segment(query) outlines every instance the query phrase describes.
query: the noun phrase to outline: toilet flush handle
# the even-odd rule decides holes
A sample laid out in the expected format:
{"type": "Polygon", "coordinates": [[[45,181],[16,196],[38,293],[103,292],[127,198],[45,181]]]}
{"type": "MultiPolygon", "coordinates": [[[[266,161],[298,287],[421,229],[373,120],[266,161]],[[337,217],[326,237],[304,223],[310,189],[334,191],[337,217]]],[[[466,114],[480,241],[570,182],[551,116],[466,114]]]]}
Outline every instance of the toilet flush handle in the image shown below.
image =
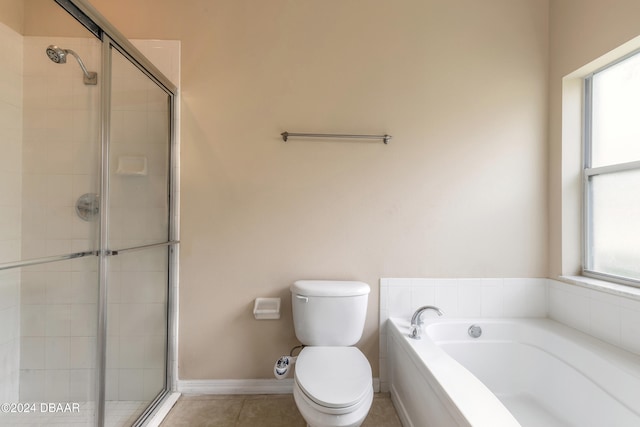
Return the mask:
{"type": "Polygon", "coordinates": [[[301,295],[296,295],[296,298],[301,300],[306,303],[308,302],[309,298],[305,296],[301,295]]]}

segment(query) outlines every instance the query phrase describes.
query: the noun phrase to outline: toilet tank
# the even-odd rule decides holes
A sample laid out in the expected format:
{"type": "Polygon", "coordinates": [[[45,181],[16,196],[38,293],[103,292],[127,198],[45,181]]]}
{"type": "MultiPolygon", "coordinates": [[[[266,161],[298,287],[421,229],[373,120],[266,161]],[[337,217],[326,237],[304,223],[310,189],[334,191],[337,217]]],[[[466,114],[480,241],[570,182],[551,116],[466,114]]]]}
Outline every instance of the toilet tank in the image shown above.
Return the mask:
{"type": "Polygon", "coordinates": [[[356,344],[361,338],[364,326],[370,289],[366,283],[353,281],[301,280],[295,282],[291,285],[293,317],[296,336],[302,344],[318,346],[350,346],[356,344]]]}

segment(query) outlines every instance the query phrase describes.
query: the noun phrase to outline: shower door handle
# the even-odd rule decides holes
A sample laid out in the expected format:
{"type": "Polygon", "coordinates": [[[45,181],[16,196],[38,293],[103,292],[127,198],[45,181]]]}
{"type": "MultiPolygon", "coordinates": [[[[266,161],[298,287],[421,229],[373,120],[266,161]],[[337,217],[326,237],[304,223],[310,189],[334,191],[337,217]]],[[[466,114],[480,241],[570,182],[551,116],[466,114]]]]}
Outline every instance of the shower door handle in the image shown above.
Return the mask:
{"type": "Polygon", "coordinates": [[[84,251],[69,254],[38,258],[20,261],[5,263],[0,263],[0,271],[15,268],[20,268],[54,262],[68,260],[90,256],[100,254],[96,251],[84,251]]]}
{"type": "Polygon", "coordinates": [[[178,239],[165,242],[152,244],[133,247],[114,250],[107,250],[106,255],[110,256],[114,256],[118,255],[122,253],[137,251],[154,248],[166,246],[171,246],[181,243],[178,239]]]}

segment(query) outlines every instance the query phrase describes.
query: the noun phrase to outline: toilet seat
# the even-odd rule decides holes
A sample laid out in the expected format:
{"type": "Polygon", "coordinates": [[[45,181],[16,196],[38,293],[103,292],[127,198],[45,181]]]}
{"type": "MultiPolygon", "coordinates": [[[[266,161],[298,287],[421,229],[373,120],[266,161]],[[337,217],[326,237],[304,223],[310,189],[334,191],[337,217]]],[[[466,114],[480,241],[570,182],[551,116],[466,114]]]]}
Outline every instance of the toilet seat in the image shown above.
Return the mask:
{"type": "Polygon", "coordinates": [[[329,418],[335,416],[348,417],[361,414],[367,415],[372,403],[374,393],[372,386],[365,398],[356,404],[351,406],[340,408],[331,408],[319,405],[314,401],[302,390],[297,382],[294,382],[293,393],[294,399],[299,409],[304,416],[306,411],[302,408],[305,406],[321,416],[329,418]]]}
{"type": "Polygon", "coordinates": [[[372,375],[371,368],[366,358],[357,347],[335,347],[311,346],[303,349],[297,358],[295,370],[295,381],[300,390],[317,409],[329,413],[346,413],[354,410],[372,394],[372,375]]]}

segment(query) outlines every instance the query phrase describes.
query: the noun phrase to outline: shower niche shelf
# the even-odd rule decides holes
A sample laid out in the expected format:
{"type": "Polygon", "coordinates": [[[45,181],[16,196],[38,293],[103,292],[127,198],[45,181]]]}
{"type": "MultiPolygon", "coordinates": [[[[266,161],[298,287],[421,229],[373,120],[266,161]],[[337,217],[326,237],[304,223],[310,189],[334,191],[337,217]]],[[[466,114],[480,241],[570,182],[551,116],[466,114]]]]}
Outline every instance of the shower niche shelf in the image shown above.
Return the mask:
{"type": "Polygon", "coordinates": [[[119,156],[118,159],[116,173],[117,175],[130,176],[146,176],[148,173],[147,162],[147,158],[144,156],[119,156]]]}

